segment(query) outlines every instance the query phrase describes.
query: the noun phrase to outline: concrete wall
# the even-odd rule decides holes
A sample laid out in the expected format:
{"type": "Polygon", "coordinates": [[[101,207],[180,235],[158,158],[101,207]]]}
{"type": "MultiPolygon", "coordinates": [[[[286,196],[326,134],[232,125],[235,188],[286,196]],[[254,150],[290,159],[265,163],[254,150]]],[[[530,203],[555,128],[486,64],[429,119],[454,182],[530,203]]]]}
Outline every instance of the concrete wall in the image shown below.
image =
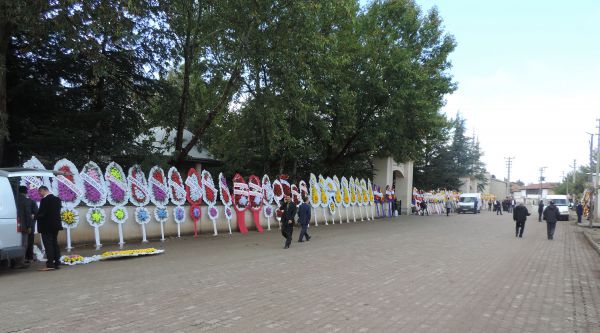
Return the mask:
{"type": "Polygon", "coordinates": [[[404,214],[408,213],[410,209],[409,204],[412,198],[413,180],[413,174],[414,162],[410,161],[403,163],[398,163],[391,157],[386,157],[382,158],[376,158],[373,162],[374,168],[373,183],[381,187],[383,193],[386,185],[396,185],[396,195],[398,200],[401,200],[401,213],[404,214]]]}
{"type": "MultiPolygon", "coordinates": [[[[80,217],[79,225],[70,231],[72,244],[81,244],[86,243],[91,244],[95,243],[94,228],[89,225],[86,220],[87,207],[76,207],[80,217]]],[[[124,238],[126,243],[141,243],[142,237],[142,226],[135,222],[135,206],[126,206],[129,215],[127,221],[122,225],[124,238]]],[[[110,219],[111,206],[104,207],[107,219],[104,225],[99,228],[101,244],[115,244],[119,242],[118,225],[110,219]]],[[[160,225],[153,217],[154,206],[146,206],[152,215],[152,219],[146,226],[147,239],[161,239],[160,225]]],[[[213,225],[207,214],[207,206],[202,205],[202,217],[198,223],[199,234],[213,234],[213,225]]],[[[177,237],[177,225],[173,219],[173,206],[169,206],[169,219],[164,224],[165,237],[177,237]]],[[[218,234],[229,234],[228,224],[223,212],[223,206],[218,205],[219,217],[216,221],[218,234]]],[[[185,206],[186,212],[186,221],[181,224],[181,235],[193,235],[193,223],[189,216],[189,206],[185,206]]],[[[320,207],[311,211],[311,225],[314,225],[316,212],[318,224],[325,224],[324,209],[320,207]]],[[[363,207],[355,206],[356,219],[360,222],[361,216],[366,220],[367,216],[366,208],[370,209],[369,216],[374,207],[368,206],[363,207]]],[[[245,224],[251,232],[255,232],[256,228],[253,221],[252,212],[248,209],[245,213],[245,224]]],[[[267,230],[267,219],[261,211],[259,216],[261,225],[267,230]]],[[[59,232],[59,243],[66,244],[66,230],[59,232]]],[[[238,232],[235,211],[231,223],[232,232],[238,232]]],[[[278,230],[278,222],[273,216],[270,220],[271,229],[278,230]]],[[[343,206],[339,208],[344,223],[347,217],[346,210],[343,206]]],[[[327,221],[332,224],[332,216],[326,208],[327,221]]],[[[354,219],[351,206],[348,210],[350,222],[354,219]]],[[[335,222],[339,223],[339,215],[336,210],[335,222]]]]}

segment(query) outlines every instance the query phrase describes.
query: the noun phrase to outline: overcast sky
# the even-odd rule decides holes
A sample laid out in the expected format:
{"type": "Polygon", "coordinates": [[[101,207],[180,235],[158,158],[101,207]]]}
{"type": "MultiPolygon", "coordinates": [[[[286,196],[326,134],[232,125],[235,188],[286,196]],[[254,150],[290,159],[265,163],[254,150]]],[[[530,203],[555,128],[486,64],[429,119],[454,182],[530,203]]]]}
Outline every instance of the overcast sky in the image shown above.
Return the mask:
{"type": "Polygon", "coordinates": [[[547,181],[560,181],[562,171],[569,171],[575,158],[578,165],[589,164],[589,135],[585,132],[598,132],[596,118],[600,118],[600,12],[600,0],[551,1],[515,0],[491,1],[467,0],[415,0],[425,11],[436,5],[444,21],[445,30],[455,36],[458,45],[451,57],[453,64],[451,72],[458,84],[458,90],[448,97],[444,112],[453,118],[458,110],[467,120],[468,133],[478,136],[485,154],[484,158],[488,171],[500,178],[507,177],[505,157],[515,157],[510,180],[520,179],[527,183],[538,181],[540,167],[547,167],[545,174],[547,181]]]}

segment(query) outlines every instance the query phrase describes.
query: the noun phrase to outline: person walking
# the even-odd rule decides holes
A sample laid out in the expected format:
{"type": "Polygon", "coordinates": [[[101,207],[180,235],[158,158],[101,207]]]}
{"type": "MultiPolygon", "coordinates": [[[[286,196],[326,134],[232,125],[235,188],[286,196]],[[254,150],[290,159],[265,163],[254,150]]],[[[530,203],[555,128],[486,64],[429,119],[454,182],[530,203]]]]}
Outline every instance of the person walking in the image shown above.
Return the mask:
{"type": "Polygon", "coordinates": [[[33,249],[35,225],[35,216],[38,212],[38,208],[36,203],[27,196],[27,186],[19,186],[18,209],[18,214],[21,226],[22,240],[22,246],[26,249],[25,258],[25,264],[29,264],[33,259],[33,249]]]}
{"type": "Polygon", "coordinates": [[[306,196],[303,203],[298,207],[298,222],[301,226],[301,230],[298,242],[304,242],[303,237],[308,241],[312,238],[308,235],[307,231],[311,218],[311,207],[309,203],[309,198],[310,197],[306,196]]]}
{"type": "Polygon", "coordinates": [[[60,214],[61,210],[61,200],[57,197],[50,193],[46,186],[41,186],[39,189],[39,193],[42,197],[38,213],[36,217],[38,222],[38,231],[42,234],[42,239],[46,252],[47,261],[45,270],[51,270],[60,268],[60,250],[57,242],[58,232],[63,229],[61,222],[61,218],[60,214]]]}
{"type": "Polygon", "coordinates": [[[521,203],[513,209],[513,219],[516,223],[516,232],[515,236],[519,238],[522,238],[527,217],[527,216],[531,216],[527,209],[523,204],[524,203],[521,203]]]}
{"type": "Polygon", "coordinates": [[[547,232],[548,240],[553,240],[553,238],[557,221],[560,215],[560,213],[557,207],[555,206],[554,201],[550,201],[549,206],[546,207],[543,212],[543,219],[546,221],[547,225],[547,232]]]}
{"type": "Polygon", "coordinates": [[[583,206],[581,202],[580,200],[576,206],[577,220],[578,223],[581,223],[582,219],[583,211],[583,206]]]}
{"type": "Polygon", "coordinates": [[[538,222],[542,222],[542,216],[544,209],[544,205],[542,200],[541,199],[538,205],[538,222]]]}
{"type": "Polygon", "coordinates": [[[491,213],[492,209],[492,200],[488,200],[488,211],[490,211],[491,213]]]}
{"type": "Polygon", "coordinates": [[[449,197],[447,197],[446,200],[445,204],[446,212],[447,216],[449,216],[450,211],[452,207],[452,205],[451,201],[449,197]]]}
{"type": "Polygon", "coordinates": [[[502,207],[501,202],[497,199],[495,203],[496,209],[497,216],[498,215],[503,215],[502,211],[502,207]]]}
{"type": "Polygon", "coordinates": [[[281,223],[281,232],[283,237],[286,238],[284,249],[288,249],[291,246],[294,220],[297,210],[296,205],[292,202],[289,194],[286,194],[284,198],[284,203],[279,207],[282,212],[281,223]]]}
{"type": "Polygon", "coordinates": [[[510,206],[510,212],[513,213],[515,208],[516,208],[516,202],[513,197],[512,199],[511,197],[510,206]]]}

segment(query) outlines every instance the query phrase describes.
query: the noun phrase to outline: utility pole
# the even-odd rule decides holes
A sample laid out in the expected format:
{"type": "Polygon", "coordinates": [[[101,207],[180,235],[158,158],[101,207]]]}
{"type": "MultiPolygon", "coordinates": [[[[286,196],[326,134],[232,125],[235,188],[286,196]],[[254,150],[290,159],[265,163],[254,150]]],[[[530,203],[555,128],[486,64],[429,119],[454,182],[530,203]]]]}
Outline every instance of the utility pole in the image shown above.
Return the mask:
{"type": "MultiPolygon", "coordinates": [[[[573,187],[577,186],[576,185],[576,158],[575,160],[574,158],[572,167],[573,169],[573,187]]],[[[573,199],[573,203],[574,203],[576,198],[574,196],[573,199]]]]}
{"type": "Polygon", "coordinates": [[[597,222],[598,218],[598,213],[597,209],[598,201],[598,188],[600,169],[600,119],[595,119],[598,123],[597,127],[598,131],[597,137],[598,141],[596,155],[596,174],[594,184],[593,199],[593,205],[592,203],[593,211],[593,219],[590,220],[590,228],[592,228],[593,224],[592,222],[597,222]]]}
{"type": "Polygon", "coordinates": [[[513,161],[516,158],[514,157],[505,157],[508,174],[507,183],[507,188],[506,190],[507,196],[511,196],[510,187],[510,178],[511,168],[513,161]]]}
{"type": "Polygon", "coordinates": [[[593,160],[593,147],[594,135],[596,134],[587,132],[586,133],[590,135],[590,139],[589,156],[589,175],[588,180],[591,185],[593,182],[592,169],[594,165],[593,160]]]}
{"type": "Polygon", "coordinates": [[[568,174],[566,178],[565,176],[565,171],[562,171],[562,177],[565,182],[566,188],[566,193],[569,203],[570,201],[569,197],[568,184],[568,174]]]}
{"type": "Polygon", "coordinates": [[[544,179],[543,175],[544,171],[547,167],[541,167],[539,168],[540,174],[540,179],[539,177],[540,184],[539,199],[541,202],[542,198],[542,183],[544,180],[544,179]]]}

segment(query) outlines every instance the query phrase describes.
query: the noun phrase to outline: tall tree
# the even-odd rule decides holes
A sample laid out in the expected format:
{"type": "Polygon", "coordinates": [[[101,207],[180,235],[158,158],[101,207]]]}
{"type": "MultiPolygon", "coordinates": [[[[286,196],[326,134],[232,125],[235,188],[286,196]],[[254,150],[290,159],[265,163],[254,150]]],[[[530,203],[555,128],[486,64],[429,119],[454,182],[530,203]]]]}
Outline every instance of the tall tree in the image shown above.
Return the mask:
{"type": "Polygon", "coordinates": [[[7,62],[11,46],[11,40],[17,35],[23,33],[27,33],[32,36],[38,35],[38,30],[41,30],[42,13],[50,7],[46,1],[38,0],[26,2],[22,1],[0,0],[0,165],[2,165],[4,158],[6,140],[10,138],[9,119],[9,110],[7,106],[7,92],[8,88],[7,79],[7,62]]]}
{"type": "Polygon", "coordinates": [[[9,110],[20,110],[20,117],[11,120],[10,126],[14,139],[14,150],[23,154],[35,154],[50,160],[62,155],[79,162],[89,159],[107,159],[111,156],[122,154],[143,128],[143,115],[149,107],[148,102],[156,90],[153,74],[160,70],[164,54],[158,46],[161,36],[158,32],[156,8],[150,3],[117,0],[75,1],[57,1],[41,15],[47,27],[47,33],[36,38],[24,32],[15,34],[9,57],[9,110]]]}

